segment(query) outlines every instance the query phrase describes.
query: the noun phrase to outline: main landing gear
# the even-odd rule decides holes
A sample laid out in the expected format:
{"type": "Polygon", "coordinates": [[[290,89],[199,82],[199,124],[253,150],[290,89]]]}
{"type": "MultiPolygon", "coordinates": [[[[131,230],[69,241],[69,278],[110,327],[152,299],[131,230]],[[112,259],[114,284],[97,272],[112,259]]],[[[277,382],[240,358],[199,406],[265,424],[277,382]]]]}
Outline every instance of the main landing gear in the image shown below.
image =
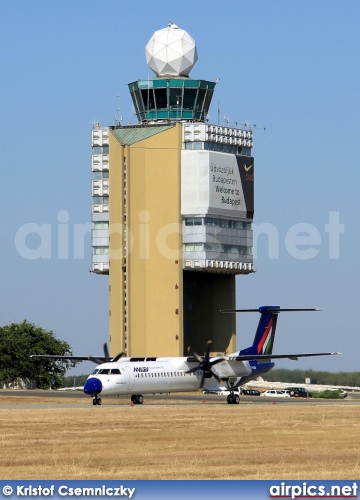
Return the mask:
{"type": "Polygon", "coordinates": [[[93,405],[101,405],[102,403],[102,401],[100,397],[96,395],[93,398],[93,405]]]}
{"type": "Polygon", "coordinates": [[[230,393],[227,397],[227,403],[230,404],[239,404],[240,402],[240,397],[238,393],[234,392],[234,381],[228,379],[226,382],[227,387],[230,393]]]}
{"type": "Polygon", "coordinates": [[[227,397],[227,403],[230,404],[238,404],[240,403],[240,399],[239,395],[234,393],[235,392],[231,392],[227,397]]]}
{"type": "Polygon", "coordinates": [[[139,395],[132,395],[131,398],[131,402],[134,404],[143,404],[144,400],[143,396],[141,394],[139,395]]]}

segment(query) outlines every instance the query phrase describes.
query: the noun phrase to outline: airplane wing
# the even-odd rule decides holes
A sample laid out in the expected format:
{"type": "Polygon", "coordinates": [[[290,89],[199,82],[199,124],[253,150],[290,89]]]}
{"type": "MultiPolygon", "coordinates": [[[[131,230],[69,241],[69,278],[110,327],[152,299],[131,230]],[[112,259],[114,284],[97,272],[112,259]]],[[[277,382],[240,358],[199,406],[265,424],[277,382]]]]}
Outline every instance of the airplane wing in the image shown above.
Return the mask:
{"type": "MultiPolygon", "coordinates": [[[[298,358],[305,357],[321,356],[330,355],[337,355],[342,354],[339,352],[325,352],[321,353],[310,353],[288,354],[261,354],[257,355],[251,354],[232,356],[224,358],[229,361],[233,360],[240,361],[251,361],[255,360],[262,361],[266,361],[272,359],[286,359],[297,360],[298,358]]],[[[185,360],[188,362],[196,362],[198,361],[194,356],[190,356],[185,360]]],[[[210,360],[216,359],[218,358],[210,358],[210,360]]]]}
{"type": "Polygon", "coordinates": [[[264,361],[272,359],[286,359],[297,360],[298,358],[305,357],[321,356],[332,355],[338,355],[342,353],[336,352],[324,352],[322,353],[311,353],[289,354],[271,354],[253,355],[255,354],[247,355],[241,355],[235,356],[231,359],[238,361],[250,361],[255,360],[260,361],[264,361]]]}
{"type": "Polygon", "coordinates": [[[66,356],[58,355],[30,355],[31,358],[55,359],[61,360],[80,361],[91,361],[97,364],[101,364],[106,362],[110,362],[117,361],[126,353],[122,352],[113,357],[110,357],[108,348],[106,342],[105,342],[103,347],[104,351],[104,356],[97,356],[95,357],[90,355],[86,356],[74,356],[70,355],[66,356]]]}
{"type": "MultiPolygon", "coordinates": [[[[51,355],[30,355],[31,358],[55,359],[71,360],[76,361],[91,361],[91,357],[87,356],[71,356],[51,355]]],[[[104,357],[97,357],[95,358],[101,362],[105,362],[108,360],[104,357]]]]}

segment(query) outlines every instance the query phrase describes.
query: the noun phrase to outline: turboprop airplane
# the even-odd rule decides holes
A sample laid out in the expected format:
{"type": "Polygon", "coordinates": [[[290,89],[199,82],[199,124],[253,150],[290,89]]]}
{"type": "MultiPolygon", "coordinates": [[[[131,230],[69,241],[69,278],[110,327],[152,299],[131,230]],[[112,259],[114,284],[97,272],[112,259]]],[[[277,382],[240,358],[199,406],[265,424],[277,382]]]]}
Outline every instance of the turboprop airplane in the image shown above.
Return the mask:
{"type": "Polygon", "coordinates": [[[241,385],[271,370],[274,366],[273,359],[286,358],[296,360],[301,357],[333,355],[340,354],[336,352],[281,354],[272,354],[278,316],[279,312],[306,311],[315,311],[319,309],[282,309],[278,306],[263,306],[258,309],[234,310],[224,310],[223,313],[247,312],[260,312],[260,318],[253,343],[250,347],[231,354],[222,356],[210,357],[211,340],[207,343],[204,357],[194,352],[189,357],[124,357],[124,353],[120,353],[111,359],[106,343],[104,346],[104,357],[92,357],[37,355],[30,356],[40,358],[69,359],[75,361],[90,360],[96,363],[97,367],[87,379],[84,385],[84,393],[92,396],[94,405],[101,405],[102,401],[100,396],[107,396],[130,395],[132,404],[143,404],[145,394],[184,392],[193,392],[203,388],[210,390],[218,390],[220,382],[224,383],[230,392],[227,398],[227,404],[239,404],[240,400],[239,394],[235,390],[241,385]]]}

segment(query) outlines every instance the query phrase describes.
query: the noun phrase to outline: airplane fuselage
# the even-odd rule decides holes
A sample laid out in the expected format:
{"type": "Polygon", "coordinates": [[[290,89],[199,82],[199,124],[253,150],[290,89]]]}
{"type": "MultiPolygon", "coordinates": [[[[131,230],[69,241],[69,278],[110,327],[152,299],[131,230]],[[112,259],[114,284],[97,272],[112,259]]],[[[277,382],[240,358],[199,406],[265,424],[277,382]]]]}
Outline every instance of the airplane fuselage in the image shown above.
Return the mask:
{"type": "MultiPolygon", "coordinates": [[[[159,358],[149,361],[139,361],[135,358],[124,358],[120,361],[100,364],[88,378],[84,386],[84,392],[88,394],[115,395],[184,392],[197,391],[200,386],[202,374],[201,370],[188,374],[189,369],[196,367],[197,363],[188,362],[186,357],[180,358],[159,358]]],[[[212,370],[222,379],[231,379],[234,383],[241,377],[250,376],[253,370],[248,361],[240,362],[226,359],[217,364],[212,370]]],[[[210,388],[218,385],[218,381],[211,375],[205,379],[205,388],[210,388]]]]}

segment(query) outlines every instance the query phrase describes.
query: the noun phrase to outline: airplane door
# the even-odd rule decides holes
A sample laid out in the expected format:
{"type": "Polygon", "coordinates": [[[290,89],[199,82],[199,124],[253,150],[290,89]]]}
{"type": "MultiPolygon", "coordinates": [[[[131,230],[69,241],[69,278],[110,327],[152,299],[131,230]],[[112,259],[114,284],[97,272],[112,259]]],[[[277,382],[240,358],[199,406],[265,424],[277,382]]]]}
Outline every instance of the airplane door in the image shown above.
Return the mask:
{"type": "Polygon", "coordinates": [[[135,383],[135,380],[134,373],[131,369],[130,367],[126,367],[126,371],[128,378],[127,389],[129,390],[133,388],[135,383]]]}

